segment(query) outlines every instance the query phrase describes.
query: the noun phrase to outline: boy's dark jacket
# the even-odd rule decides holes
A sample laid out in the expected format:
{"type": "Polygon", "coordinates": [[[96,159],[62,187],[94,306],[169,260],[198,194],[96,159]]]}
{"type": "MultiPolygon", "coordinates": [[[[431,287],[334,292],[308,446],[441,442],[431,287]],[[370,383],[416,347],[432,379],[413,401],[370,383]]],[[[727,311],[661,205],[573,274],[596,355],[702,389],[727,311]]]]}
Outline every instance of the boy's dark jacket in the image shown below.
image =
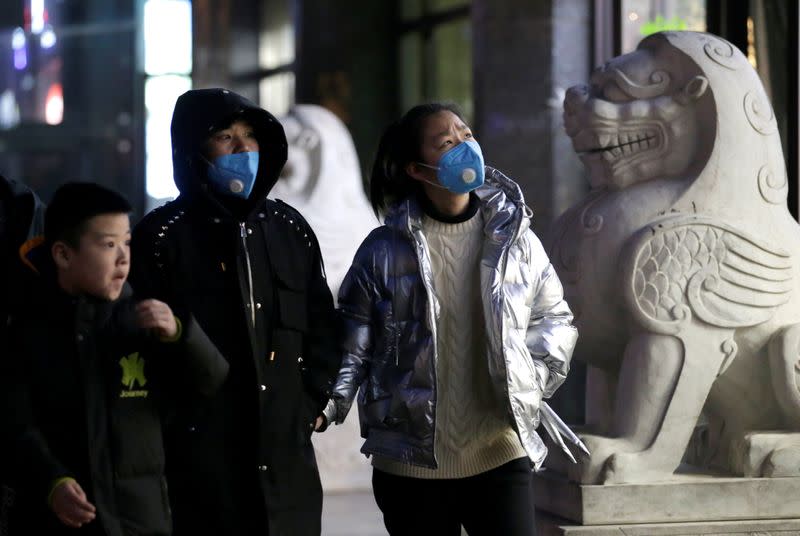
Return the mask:
{"type": "Polygon", "coordinates": [[[11,317],[11,351],[2,357],[2,378],[6,425],[5,460],[11,464],[7,470],[17,494],[10,521],[10,534],[47,534],[166,535],[171,533],[170,511],[165,480],[162,429],[162,412],[184,397],[212,395],[224,381],[229,365],[190,316],[185,315],[179,340],[168,343],[159,341],[136,328],[130,287],[126,283],[121,297],[114,302],[68,296],[56,286],[52,263],[37,264],[42,275],[30,275],[26,307],[11,317]],[[55,480],[73,476],[97,509],[97,519],[77,530],[63,525],[46,504],[55,480]]]}
{"type": "Polygon", "coordinates": [[[313,233],[300,214],[286,204],[266,199],[287,159],[287,142],[282,126],[272,115],[236,94],[219,89],[189,91],[178,99],[172,121],[174,179],[181,193],[178,199],[151,213],[134,229],[132,280],[137,289],[171,304],[186,303],[210,338],[230,360],[231,371],[226,384],[210,403],[186,410],[182,424],[172,428],[167,453],[176,534],[263,534],[300,536],[319,535],[322,495],[311,439],[314,421],[328,400],[330,385],[338,372],[341,359],[336,349],[333,300],[325,279],[319,246],[313,233]],[[237,117],[248,120],[254,128],[260,151],[258,176],[249,200],[227,199],[208,190],[201,150],[205,138],[237,117]]]}

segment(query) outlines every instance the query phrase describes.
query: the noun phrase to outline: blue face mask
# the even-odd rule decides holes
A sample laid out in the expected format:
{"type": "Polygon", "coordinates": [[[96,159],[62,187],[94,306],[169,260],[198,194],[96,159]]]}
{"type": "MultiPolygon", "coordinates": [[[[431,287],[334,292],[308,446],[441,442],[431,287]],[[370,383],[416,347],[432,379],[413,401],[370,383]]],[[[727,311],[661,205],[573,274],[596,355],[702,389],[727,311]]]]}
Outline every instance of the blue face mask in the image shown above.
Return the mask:
{"type": "Polygon", "coordinates": [[[218,193],[235,196],[247,199],[251,193],[256,179],[259,161],[259,152],[242,152],[238,153],[221,155],[208,164],[207,176],[210,184],[218,193]]]}
{"type": "Polygon", "coordinates": [[[437,170],[437,177],[441,186],[455,193],[467,193],[480,187],[484,182],[484,161],[479,144],[475,141],[469,140],[459,144],[442,154],[436,167],[420,163],[420,165],[437,170]]]}

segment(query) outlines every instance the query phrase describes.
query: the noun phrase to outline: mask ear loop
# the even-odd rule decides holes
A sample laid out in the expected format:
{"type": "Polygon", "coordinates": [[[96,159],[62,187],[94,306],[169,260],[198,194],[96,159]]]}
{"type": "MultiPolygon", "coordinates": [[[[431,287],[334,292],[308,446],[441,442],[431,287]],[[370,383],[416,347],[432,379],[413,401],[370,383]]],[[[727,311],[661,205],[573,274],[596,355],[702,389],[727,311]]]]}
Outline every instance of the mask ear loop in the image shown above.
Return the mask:
{"type": "Polygon", "coordinates": [[[420,162],[415,162],[416,165],[418,165],[429,168],[429,169],[433,169],[438,171],[441,168],[437,166],[433,166],[420,162]]]}
{"type": "MultiPolygon", "coordinates": [[[[449,189],[436,182],[430,181],[423,178],[422,182],[441,189],[450,191],[449,189]]],[[[418,165],[429,168],[429,169],[433,169],[438,171],[440,168],[436,166],[433,166],[419,162],[415,162],[416,165],[418,165]]]]}
{"type": "MultiPolygon", "coordinates": [[[[201,180],[201,187],[204,191],[208,191],[209,187],[208,171],[207,169],[202,171],[204,174],[204,179],[201,180]]],[[[197,155],[200,161],[205,162],[207,167],[215,167],[213,163],[208,160],[201,152],[198,152],[197,155]]],[[[189,164],[191,168],[192,165],[192,161],[191,158],[189,164]]]]}
{"type": "Polygon", "coordinates": [[[209,167],[216,167],[214,163],[206,158],[201,152],[199,155],[200,159],[206,163],[209,167]]]}

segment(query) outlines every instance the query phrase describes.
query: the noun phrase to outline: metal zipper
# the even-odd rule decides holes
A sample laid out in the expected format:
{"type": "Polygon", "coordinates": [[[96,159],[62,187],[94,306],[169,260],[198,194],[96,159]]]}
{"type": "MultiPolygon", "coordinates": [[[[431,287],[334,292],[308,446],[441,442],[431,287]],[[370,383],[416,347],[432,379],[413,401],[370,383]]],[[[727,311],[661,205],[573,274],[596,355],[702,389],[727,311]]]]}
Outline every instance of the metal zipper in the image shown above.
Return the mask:
{"type": "MultiPolygon", "coordinates": [[[[429,251],[426,249],[427,241],[424,244],[413,231],[410,218],[406,222],[406,229],[413,244],[418,258],[420,277],[428,298],[428,305],[426,313],[431,331],[432,342],[434,350],[433,383],[436,394],[437,402],[439,394],[438,375],[438,344],[437,337],[438,327],[436,324],[436,308],[435,303],[437,299],[433,288],[424,276],[422,266],[423,258],[427,259],[429,268],[431,268],[429,251]]],[[[434,465],[438,467],[438,461],[436,458],[436,425],[438,417],[436,404],[434,404],[432,419],[432,430],[433,442],[432,454],[434,465]]],[[[406,213],[409,214],[411,204],[409,200],[406,203],[406,213]]],[[[395,289],[397,275],[395,273],[395,289]]],[[[425,236],[420,231],[419,235],[425,236]]]]}
{"type": "Polygon", "coordinates": [[[246,266],[247,268],[248,282],[249,306],[252,326],[255,330],[256,321],[255,312],[255,305],[253,293],[253,280],[251,263],[246,238],[247,240],[247,230],[245,222],[240,222],[240,234],[245,254],[246,266]]]}

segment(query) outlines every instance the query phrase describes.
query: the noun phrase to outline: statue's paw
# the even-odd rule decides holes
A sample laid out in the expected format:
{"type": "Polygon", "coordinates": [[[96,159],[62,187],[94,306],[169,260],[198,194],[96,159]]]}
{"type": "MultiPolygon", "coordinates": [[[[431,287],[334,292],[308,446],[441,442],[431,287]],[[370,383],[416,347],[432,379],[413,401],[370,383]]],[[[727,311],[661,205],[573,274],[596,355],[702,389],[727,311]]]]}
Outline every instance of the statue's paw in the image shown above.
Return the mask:
{"type": "Polygon", "coordinates": [[[568,467],[567,474],[570,481],[576,482],[582,484],[596,484],[600,477],[603,465],[584,455],[579,458],[577,462],[568,467]]]}
{"type": "Polygon", "coordinates": [[[675,468],[669,461],[665,462],[664,458],[649,450],[635,452],[619,452],[609,457],[603,470],[602,479],[603,484],[627,484],[662,481],[668,481],[673,478],[675,468]]]}
{"type": "Polygon", "coordinates": [[[616,451],[619,446],[619,440],[602,436],[590,435],[587,434],[579,436],[591,454],[580,453],[578,459],[578,463],[571,465],[568,469],[568,476],[570,480],[584,484],[597,484],[602,483],[602,478],[605,465],[609,457],[616,451]]]}
{"type": "Polygon", "coordinates": [[[642,453],[632,452],[618,452],[609,457],[604,465],[602,477],[602,483],[607,484],[623,484],[649,481],[653,479],[653,472],[643,461],[642,453]]]}
{"type": "Polygon", "coordinates": [[[772,451],[762,465],[762,475],[765,477],[793,477],[800,476],[800,445],[791,445],[778,448],[772,451]]]}

